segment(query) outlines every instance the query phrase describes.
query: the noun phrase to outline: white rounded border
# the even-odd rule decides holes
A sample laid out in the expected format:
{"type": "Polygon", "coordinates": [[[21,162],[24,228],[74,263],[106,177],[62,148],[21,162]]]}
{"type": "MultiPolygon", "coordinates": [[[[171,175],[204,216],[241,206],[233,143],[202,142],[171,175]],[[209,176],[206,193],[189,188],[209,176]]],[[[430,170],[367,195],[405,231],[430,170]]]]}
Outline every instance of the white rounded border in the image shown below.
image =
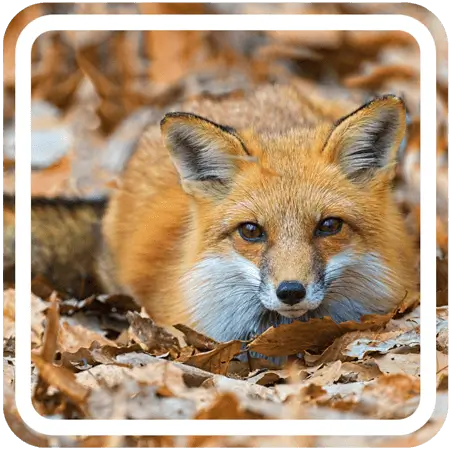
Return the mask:
{"type": "Polygon", "coordinates": [[[306,435],[404,435],[419,430],[429,419],[434,409],[436,396],[435,321],[436,263],[435,257],[436,227],[436,53],[434,41],[427,27],[417,20],[404,15],[144,15],[49,15],[39,18],[28,24],[19,37],[16,49],[16,155],[21,155],[16,160],[16,403],[19,414],[27,425],[39,433],[62,436],[73,435],[306,435]],[[31,350],[30,334],[31,322],[30,298],[31,286],[29,271],[31,264],[31,213],[30,209],[31,175],[30,153],[31,145],[31,48],[35,40],[43,33],[54,30],[297,30],[399,30],[407,32],[415,38],[420,48],[421,58],[421,149],[430,148],[430,152],[421,151],[421,288],[423,300],[421,310],[421,397],[419,406],[412,416],[399,420],[166,420],[52,420],[39,415],[31,404],[30,356],[31,350]]]}

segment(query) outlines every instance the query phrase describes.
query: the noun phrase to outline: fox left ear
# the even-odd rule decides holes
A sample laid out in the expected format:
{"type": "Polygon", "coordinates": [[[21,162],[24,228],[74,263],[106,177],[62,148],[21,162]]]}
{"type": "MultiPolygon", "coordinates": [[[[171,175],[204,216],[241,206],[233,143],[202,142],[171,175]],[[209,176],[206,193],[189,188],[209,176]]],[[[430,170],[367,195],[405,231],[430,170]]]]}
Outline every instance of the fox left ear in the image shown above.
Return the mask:
{"type": "Polygon", "coordinates": [[[348,178],[354,181],[365,181],[371,178],[379,169],[393,167],[396,161],[397,153],[406,131],[406,109],[402,99],[393,95],[387,95],[373,100],[339,121],[329,137],[324,149],[324,154],[328,156],[332,162],[337,163],[348,178]]]}
{"type": "Polygon", "coordinates": [[[228,191],[241,162],[250,158],[241,140],[233,128],[219,125],[209,120],[190,113],[167,113],[161,122],[161,129],[163,140],[179,173],[182,185],[185,191],[193,195],[210,196],[219,196],[228,191]]]}

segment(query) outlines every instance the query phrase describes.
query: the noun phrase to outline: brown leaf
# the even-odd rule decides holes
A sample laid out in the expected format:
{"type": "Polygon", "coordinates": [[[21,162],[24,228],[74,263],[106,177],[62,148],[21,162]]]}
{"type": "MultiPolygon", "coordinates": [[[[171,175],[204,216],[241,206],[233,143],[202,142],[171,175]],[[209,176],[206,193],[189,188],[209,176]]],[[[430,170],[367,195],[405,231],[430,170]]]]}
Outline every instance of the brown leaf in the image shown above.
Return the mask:
{"type": "Polygon", "coordinates": [[[55,292],[52,296],[50,300],[51,304],[47,311],[47,319],[45,331],[44,336],[44,343],[41,351],[41,355],[44,360],[52,363],[54,360],[57,347],[57,340],[59,328],[59,310],[58,301],[55,292]]]}
{"type": "Polygon", "coordinates": [[[198,420],[211,419],[223,419],[227,420],[240,419],[261,419],[262,417],[250,412],[243,410],[237,397],[231,393],[222,393],[210,407],[199,412],[194,418],[198,420]]]}
{"type": "Polygon", "coordinates": [[[183,333],[187,344],[194,347],[200,351],[209,351],[215,349],[218,344],[216,341],[192,329],[185,325],[181,324],[174,325],[174,327],[183,333]]]}
{"type": "MultiPolygon", "coordinates": [[[[438,296],[437,306],[443,306],[448,304],[448,258],[436,258],[437,270],[437,298],[438,296]]],[[[443,246],[447,247],[447,242],[442,243],[441,247],[443,246]]],[[[444,229],[447,230],[447,227],[444,229]]],[[[447,240],[447,237],[444,239],[447,240]]]]}
{"type": "Polygon", "coordinates": [[[276,328],[271,327],[261,335],[248,344],[248,349],[269,356],[284,356],[293,355],[303,351],[313,349],[317,351],[323,349],[339,336],[352,331],[358,331],[380,329],[392,318],[394,313],[390,313],[383,316],[364,316],[360,322],[354,322],[350,321],[337,324],[330,318],[326,317],[322,319],[312,319],[306,322],[295,322],[291,324],[281,325],[276,328]]]}
{"type": "Polygon", "coordinates": [[[12,288],[4,291],[3,298],[3,337],[7,339],[15,336],[15,292],[12,288]]]}
{"type": "Polygon", "coordinates": [[[235,379],[220,375],[215,375],[203,381],[202,387],[207,388],[209,392],[211,389],[215,392],[222,393],[226,392],[234,394],[240,398],[250,398],[262,400],[268,400],[275,403],[280,403],[280,398],[277,392],[273,389],[257,384],[251,384],[244,380],[235,379]]]}
{"type": "Polygon", "coordinates": [[[125,383],[127,379],[131,379],[143,384],[156,387],[159,395],[167,397],[181,395],[187,389],[184,381],[182,369],[170,362],[154,359],[143,367],[137,367],[129,368],[116,365],[98,365],[88,370],[81,372],[76,375],[76,380],[84,386],[94,389],[102,387],[113,388],[121,385],[125,383]]]}
{"type": "Polygon", "coordinates": [[[261,385],[266,386],[275,384],[280,381],[285,382],[289,379],[289,372],[286,370],[260,370],[255,373],[251,373],[246,379],[248,383],[261,385]]]}
{"type": "Polygon", "coordinates": [[[32,353],[32,360],[39,372],[39,376],[50,386],[54,387],[60,391],[70,399],[74,403],[81,406],[85,401],[89,394],[89,390],[77,382],[74,374],[63,367],[58,367],[44,360],[42,356],[32,353]]]}
{"type": "Polygon", "coordinates": [[[252,357],[248,352],[246,355],[247,359],[235,359],[231,360],[228,367],[227,376],[234,378],[239,378],[244,379],[248,377],[252,374],[258,373],[269,370],[277,371],[282,368],[282,364],[278,364],[274,361],[262,358],[256,358],[252,357]]]}
{"type": "Polygon", "coordinates": [[[346,362],[342,364],[341,376],[339,381],[346,383],[351,382],[361,382],[370,381],[380,376],[382,373],[375,362],[371,359],[367,360],[354,362],[346,362]]]}
{"type": "Polygon", "coordinates": [[[129,311],[126,316],[130,324],[129,335],[130,339],[140,345],[142,349],[151,354],[157,356],[172,351],[178,356],[180,349],[179,340],[163,328],[155,324],[155,323],[151,318],[142,317],[139,313],[129,311]]]}
{"type": "Polygon", "coordinates": [[[85,370],[99,364],[107,365],[112,364],[124,367],[128,367],[141,366],[153,360],[153,357],[143,352],[142,348],[137,344],[121,347],[114,347],[107,345],[101,345],[95,340],[89,348],[79,348],[75,353],[67,352],[61,352],[61,362],[65,367],[80,370],[85,370]]]}
{"type": "Polygon", "coordinates": [[[361,337],[348,344],[342,353],[345,356],[352,358],[363,359],[366,354],[377,353],[383,354],[394,348],[401,347],[412,348],[420,346],[420,340],[419,329],[415,329],[404,332],[400,331],[398,332],[391,332],[370,336],[361,337]]]}
{"type": "Polygon", "coordinates": [[[436,359],[437,365],[436,376],[437,380],[436,385],[437,383],[437,389],[443,389],[448,391],[448,354],[437,351],[436,359]]]}
{"type": "Polygon", "coordinates": [[[58,350],[61,352],[67,352],[74,353],[83,348],[89,348],[94,341],[102,345],[106,345],[114,347],[118,346],[114,342],[95,332],[81,325],[71,325],[67,322],[63,321],[61,324],[58,337],[58,350]]]}
{"type": "Polygon", "coordinates": [[[338,338],[328,347],[325,350],[321,355],[315,355],[305,354],[304,357],[305,361],[308,366],[317,366],[322,364],[339,360],[343,362],[354,359],[343,354],[348,345],[356,341],[357,339],[366,337],[373,338],[378,335],[377,333],[366,331],[364,332],[357,331],[353,332],[349,332],[338,338]]]}
{"type": "MultiPolygon", "coordinates": [[[[324,386],[330,384],[332,384],[336,381],[341,377],[342,365],[341,361],[334,361],[336,362],[326,364],[313,372],[312,374],[305,379],[309,384],[313,384],[319,386],[324,386]]],[[[310,369],[305,370],[300,373],[308,373],[310,369]]]]}
{"type": "MultiPolygon", "coordinates": [[[[48,304],[44,302],[39,298],[32,294],[31,297],[31,340],[34,347],[39,347],[42,343],[42,339],[44,331],[44,324],[45,317],[44,313],[48,307],[48,304]]],[[[8,289],[4,291],[3,298],[3,320],[4,338],[8,339],[15,336],[15,289],[8,289]]]]}
{"type": "MultiPolygon", "coordinates": [[[[48,363],[53,364],[57,347],[57,340],[59,328],[59,311],[56,294],[55,292],[51,297],[51,304],[47,312],[47,318],[43,344],[40,354],[43,360],[48,363]]],[[[34,399],[42,399],[48,389],[48,383],[44,380],[42,376],[39,376],[34,393],[34,399]]]]}
{"type": "Polygon", "coordinates": [[[195,354],[186,360],[185,363],[186,364],[199,368],[212,373],[224,375],[227,373],[229,362],[237,355],[241,352],[243,342],[241,341],[236,340],[218,344],[215,349],[207,352],[195,354]]]}
{"type": "Polygon", "coordinates": [[[404,354],[390,353],[375,358],[374,360],[377,365],[383,374],[405,374],[412,375],[416,377],[420,375],[420,355],[415,353],[404,354]]]}
{"type": "Polygon", "coordinates": [[[361,401],[356,410],[370,415],[375,418],[384,419],[404,418],[414,412],[418,405],[420,390],[420,382],[418,378],[410,375],[403,374],[399,374],[384,375],[365,387],[363,391],[361,401]]]}

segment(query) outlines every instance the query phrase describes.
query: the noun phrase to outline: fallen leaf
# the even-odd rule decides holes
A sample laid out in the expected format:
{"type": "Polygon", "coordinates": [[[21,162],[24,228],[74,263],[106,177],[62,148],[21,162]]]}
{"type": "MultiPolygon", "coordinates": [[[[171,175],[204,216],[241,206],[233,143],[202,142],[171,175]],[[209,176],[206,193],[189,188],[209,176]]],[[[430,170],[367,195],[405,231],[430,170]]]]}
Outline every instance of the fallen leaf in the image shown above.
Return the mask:
{"type": "Polygon", "coordinates": [[[157,386],[145,384],[126,377],[113,387],[104,385],[95,389],[89,397],[87,408],[91,417],[97,419],[110,419],[117,415],[117,406],[119,406],[122,417],[126,419],[139,419],[143,420],[152,419],[192,419],[197,410],[197,406],[194,400],[183,398],[169,397],[159,396],[157,386]]]}
{"type": "Polygon", "coordinates": [[[142,367],[125,368],[114,365],[99,365],[88,370],[81,372],[76,375],[77,381],[83,385],[93,390],[106,388],[112,389],[122,385],[127,380],[132,380],[146,386],[151,386],[155,388],[155,393],[163,397],[186,397],[187,387],[184,381],[184,373],[179,366],[169,362],[154,359],[146,365],[142,367]]]}
{"type": "Polygon", "coordinates": [[[143,317],[136,312],[129,311],[126,316],[130,324],[129,335],[130,339],[140,345],[145,351],[154,355],[162,355],[171,351],[178,355],[180,350],[180,346],[177,339],[163,328],[155,324],[155,323],[152,319],[143,317]]]}
{"type": "Polygon", "coordinates": [[[415,353],[403,354],[389,353],[378,357],[377,356],[374,360],[382,373],[387,374],[396,374],[398,373],[412,375],[416,377],[420,375],[420,355],[415,353]]]}
{"type": "Polygon", "coordinates": [[[363,391],[360,400],[357,404],[355,411],[368,414],[372,417],[380,419],[398,419],[407,417],[413,413],[418,406],[420,398],[420,382],[418,378],[410,375],[396,373],[398,374],[383,375],[366,386],[363,391]]]}
{"type": "Polygon", "coordinates": [[[143,352],[142,348],[137,344],[127,346],[119,347],[99,344],[97,341],[93,341],[89,348],[80,348],[75,352],[62,352],[60,357],[62,365],[68,368],[79,370],[85,370],[99,364],[113,364],[125,367],[131,367],[144,365],[153,359],[153,357],[143,352]]]}
{"type": "Polygon", "coordinates": [[[178,324],[174,326],[174,327],[183,333],[187,344],[194,347],[200,351],[209,351],[214,349],[217,347],[218,343],[214,340],[182,324],[178,324]]]}
{"type": "Polygon", "coordinates": [[[227,376],[234,378],[239,378],[244,379],[249,377],[253,373],[257,373],[269,370],[273,371],[277,371],[281,369],[283,364],[277,364],[277,362],[272,360],[261,358],[256,358],[252,356],[248,352],[241,355],[238,359],[234,359],[230,361],[227,372],[227,376]]]}
{"type": "Polygon", "coordinates": [[[89,390],[76,381],[75,375],[64,367],[58,367],[44,360],[40,355],[32,353],[32,360],[39,372],[39,376],[50,386],[54,387],[60,391],[70,399],[74,404],[82,406],[89,395],[89,390]]]}
{"type": "MultiPolygon", "coordinates": [[[[326,385],[331,384],[338,380],[341,376],[342,365],[341,361],[335,361],[335,362],[327,364],[313,371],[314,372],[305,379],[309,384],[313,384],[318,386],[322,386],[326,385]]],[[[308,373],[308,369],[302,372],[304,373],[308,373]]]]}
{"type": "Polygon", "coordinates": [[[58,338],[58,351],[63,352],[75,353],[82,348],[89,348],[94,341],[101,345],[105,345],[113,347],[117,346],[114,342],[95,332],[81,325],[70,325],[67,321],[62,321],[59,331],[58,338]]]}
{"type": "Polygon", "coordinates": [[[259,419],[264,418],[257,415],[244,410],[243,410],[237,397],[231,393],[226,392],[219,395],[215,402],[207,409],[200,411],[194,418],[198,420],[213,419],[231,420],[236,419],[259,419]]]}
{"type": "Polygon", "coordinates": [[[207,379],[202,383],[202,387],[209,389],[213,389],[213,392],[222,393],[226,392],[228,393],[232,393],[241,398],[245,398],[249,397],[264,400],[269,400],[278,404],[281,400],[277,392],[270,388],[256,384],[247,383],[245,380],[232,379],[221,375],[216,375],[207,379]]]}
{"type": "Polygon", "coordinates": [[[59,309],[58,300],[55,293],[50,298],[51,304],[47,311],[46,320],[46,326],[44,334],[44,342],[40,353],[43,359],[48,362],[53,363],[55,356],[57,348],[57,341],[59,329],[59,309]]]}
{"type": "MultiPolygon", "coordinates": [[[[31,341],[34,348],[39,347],[42,343],[42,339],[44,331],[44,325],[45,315],[44,313],[49,306],[39,298],[32,294],[31,297],[31,341]]],[[[7,339],[15,337],[15,289],[9,289],[4,291],[3,298],[3,328],[4,332],[3,337],[7,339]]]]}
{"type": "Polygon", "coordinates": [[[366,360],[354,362],[346,362],[342,364],[341,371],[341,375],[339,381],[346,383],[353,382],[363,382],[370,381],[379,377],[382,373],[379,367],[375,361],[371,359],[366,360]]]}
{"type": "Polygon", "coordinates": [[[231,360],[241,352],[243,342],[235,340],[219,344],[211,351],[195,354],[187,359],[184,363],[212,373],[225,375],[228,370],[228,366],[231,360]]]}
{"type": "Polygon", "coordinates": [[[285,356],[292,355],[311,349],[318,350],[323,349],[328,345],[332,343],[334,339],[348,332],[378,329],[382,328],[392,317],[394,313],[381,316],[364,316],[361,322],[353,322],[349,321],[338,324],[328,317],[321,319],[311,319],[306,322],[294,322],[291,324],[281,325],[276,328],[272,327],[256,338],[247,345],[248,349],[269,356],[285,356]]]}
{"type": "Polygon", "coordinates": [[[390,332],[377,335],[370,338],[366,337],[362,337],[349,344],[342,353],[350,358],[363,359],[366,354],[377,353],[386,353],[393,348],[402,347],[406,347],[411,348],[420,346],[420,337],[418,328],[402,333],[390,332]]]}
{"type": "Polygon", "coordinates": [[[259,370],[253,374],[251,373],[246,379],[246,381],[252,384],[256,384],[264,386],[267,386],[275,384],[280,381],[287,382],[289,377],[289,371],[285,370],[281,370],[277,371],[273,370],[259,370]]]}

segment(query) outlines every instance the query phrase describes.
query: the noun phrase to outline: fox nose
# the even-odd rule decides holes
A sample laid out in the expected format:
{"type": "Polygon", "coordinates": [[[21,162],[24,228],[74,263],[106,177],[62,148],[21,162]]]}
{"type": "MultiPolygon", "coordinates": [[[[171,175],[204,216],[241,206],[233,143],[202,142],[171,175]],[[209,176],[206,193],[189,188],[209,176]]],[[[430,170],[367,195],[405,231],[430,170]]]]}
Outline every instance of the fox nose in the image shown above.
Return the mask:
{"type": "Polygon", "coordinates": [[[304,298],[306,294],[306,290],[303,284],[302,284],[297,281],[282,281],[279,285],[276,291],[277,296],[279,300],[288,305],[294,305],[300,302],[304,298]]]}

